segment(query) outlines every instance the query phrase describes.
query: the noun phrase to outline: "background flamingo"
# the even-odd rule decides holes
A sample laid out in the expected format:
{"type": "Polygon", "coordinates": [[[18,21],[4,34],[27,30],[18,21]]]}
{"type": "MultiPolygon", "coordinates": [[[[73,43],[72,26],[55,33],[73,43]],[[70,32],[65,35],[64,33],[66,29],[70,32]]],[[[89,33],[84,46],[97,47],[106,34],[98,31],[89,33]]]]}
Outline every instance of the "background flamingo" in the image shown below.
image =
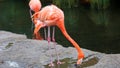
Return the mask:
{"type": "MultiPolygon", "coordinates": [[[[34,34],[35,35],[37,35],[40,29],[47,26],[48,28],[48,38],[47,36],[48,43],[48,45],[51,40],[50,35],[50,26],[56,26],[60,29],[63,34],[72,44],[77,50],[78,52],[78,59],[77,64],[81,64],[82,60],[84,57],[83,51],[81,49],[77,43],[70,37],[65,28],[64,23],[64,15],[63,11],[54,5],[49,5],[43,8],[39,11],[34,13],[32,17],[33,20],[35,25],[34,34]]],[[[52,41],[55,42],[54,33],[55,28],[53,28],[53,30],[52,41]]],[[[29,2],[32,4],[28,4],[31,6],[34,5],[32,6],[36,6],[34,4],[36,3],[33,2],[33,5],[32,2],[33,1],[34,1],[35,0],[32,0],[29,2]]],[[[33,10],[37,7],[30,7],[34,12],[36,10],[33,10]]],[[[58,59],[58,64],[59,62],[59,57],[58,59]]],[[[52,61],[51,64],[52,65],[53,65],[52,61]]],[[[35,1],[37,2],[36,0],[35,1]]]]}

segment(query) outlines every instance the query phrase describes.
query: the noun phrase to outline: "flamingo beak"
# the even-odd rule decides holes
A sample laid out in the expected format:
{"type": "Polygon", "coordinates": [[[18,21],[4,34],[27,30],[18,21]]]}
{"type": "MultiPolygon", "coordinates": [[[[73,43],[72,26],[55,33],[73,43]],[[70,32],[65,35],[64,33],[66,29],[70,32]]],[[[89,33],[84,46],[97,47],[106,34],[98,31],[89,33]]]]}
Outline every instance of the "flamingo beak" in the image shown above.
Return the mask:
{"type": "Polygon", "coordinates": [[[83,58],[82,58],[77,61],[77,65],[81,64],[83,60],[83,58]]]}
{"type": "Polygon", "coordinates": [[[80,66],[82,63],[83,58],[79,59],[75,65],[77,68],[80,67],[80,66]]]}

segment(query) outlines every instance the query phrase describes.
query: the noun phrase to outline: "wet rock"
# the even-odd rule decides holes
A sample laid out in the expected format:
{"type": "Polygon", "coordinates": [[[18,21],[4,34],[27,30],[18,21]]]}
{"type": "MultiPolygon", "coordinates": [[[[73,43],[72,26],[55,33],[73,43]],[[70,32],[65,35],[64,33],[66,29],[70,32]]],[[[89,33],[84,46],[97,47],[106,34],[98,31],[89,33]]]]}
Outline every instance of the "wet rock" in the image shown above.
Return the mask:
{"type": "Polygon", "coordinates": [[[120,68],[120,54],[107,54],[103,56],[96,65],[88,67],[89,68],[120,68]]]}
{"type": "MultiPolygon", "coordinates": [[[[51,48],[49,51],[48,42],[44,40],[38,41],[40,40],[37,40],[27,39],[25,35],[21,35],[12,33],[10,32],[0,31],[0,35],[2,35],[2,37],[0,37],[0,48],[1,46],[0,55],[0,68],[49,68],[47,67],[50,62],[50,55],[52,55],[52,60],[53,60],[55,64],[57,61],[54,61],[57,59],[56,52],[54,48],[56,46],[58,54],[60,59],[66,63],[64,64],[59,66],[56,63],[55,67],[56,68],[75,68],[74,64],[76,63],[77,57],[77,52],[75,48],[71,47],[66,48],[61,45],[52,42],[51,41],[49,45],[51,48]]],[[[82,67],[91,68],[120,68],[120,57],[119,59],[120,54],[105,54],[85,49],[81,49],[84,51],[85,55],[85,59],[84,59],[82,64],[77,68],[84,68],[82,67]]]]}

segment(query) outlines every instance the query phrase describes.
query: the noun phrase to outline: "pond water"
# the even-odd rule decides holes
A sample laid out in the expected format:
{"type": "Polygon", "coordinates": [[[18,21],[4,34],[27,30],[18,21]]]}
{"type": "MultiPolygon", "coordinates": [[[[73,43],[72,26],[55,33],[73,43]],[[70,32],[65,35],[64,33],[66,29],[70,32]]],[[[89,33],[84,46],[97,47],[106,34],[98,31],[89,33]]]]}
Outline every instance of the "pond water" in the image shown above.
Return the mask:
{"type": "MultiPolygon", "coordinates": [[[[64,11],[65,15],[65,24],[67,31],[74,40],[83,48],[84,48],[96,51],[107,53],[120,53],[120,9],[110,9],[102,11],[99,11],[87,9],[80,7],[82,8],[76,8],[68,9],[70,8],[62,9],[64,11]]],[[[28,38],[32,38],[32,30],[31,26],[32,24],[29,12],[28,2],[27,1],[25,2],[10,0],[9,1],[5,0],[1,0],[0,3],[0,30],[4,30],[16,33],[23,34],[27,35],[28,38]]],[[[56,41],[60,44],[66,46],[64,47],[72,46],[64,37],[58,28],[56,28],[56,41]]]]}
{"type": "Polygon", "coordinates": [[[80,65],[77,66],[75,65],[76,61],[72,59],[68,58],[61,60],[59,60],[66,63],[62,64],[57,64],[57,61],[53,62],[55,66],[54,67],[50,67],[49,64],[44,66],[46,67],[44,68],[83,68],[87,67],[92,66],[98,63],[98,61],[99,61],[97,57],[94,57],[90,59],[86,61],[85,61],[80,65]],[[92,63],[91,64],[91,62],[92,62],[92,63]],[[56,64],[55,65],[55,63],[56,63],[56,64]]]}

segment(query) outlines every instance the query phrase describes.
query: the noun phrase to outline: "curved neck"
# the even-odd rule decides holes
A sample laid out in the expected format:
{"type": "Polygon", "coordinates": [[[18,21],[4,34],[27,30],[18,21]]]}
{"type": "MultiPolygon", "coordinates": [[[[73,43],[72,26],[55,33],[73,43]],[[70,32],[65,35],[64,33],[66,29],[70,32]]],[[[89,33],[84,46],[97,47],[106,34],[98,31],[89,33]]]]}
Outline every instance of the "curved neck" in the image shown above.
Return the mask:
{"type": "MultiPolygon", "coordinates": [[[[59,22],[59,25],[57,25],[63,34],[69,41],[71,44],[72,42],[72,44],[77,50],[79,55],[84,55],[83,54],[83,53],[81,49],[77,43],[70,37],[65,28],[64,23],[65,22],[59,22]]],[[[78,58],[80,58],[79,56],[78,58]]],[[[81,57],[82,57],[83,56],[81,56],[81,57]]]]}

